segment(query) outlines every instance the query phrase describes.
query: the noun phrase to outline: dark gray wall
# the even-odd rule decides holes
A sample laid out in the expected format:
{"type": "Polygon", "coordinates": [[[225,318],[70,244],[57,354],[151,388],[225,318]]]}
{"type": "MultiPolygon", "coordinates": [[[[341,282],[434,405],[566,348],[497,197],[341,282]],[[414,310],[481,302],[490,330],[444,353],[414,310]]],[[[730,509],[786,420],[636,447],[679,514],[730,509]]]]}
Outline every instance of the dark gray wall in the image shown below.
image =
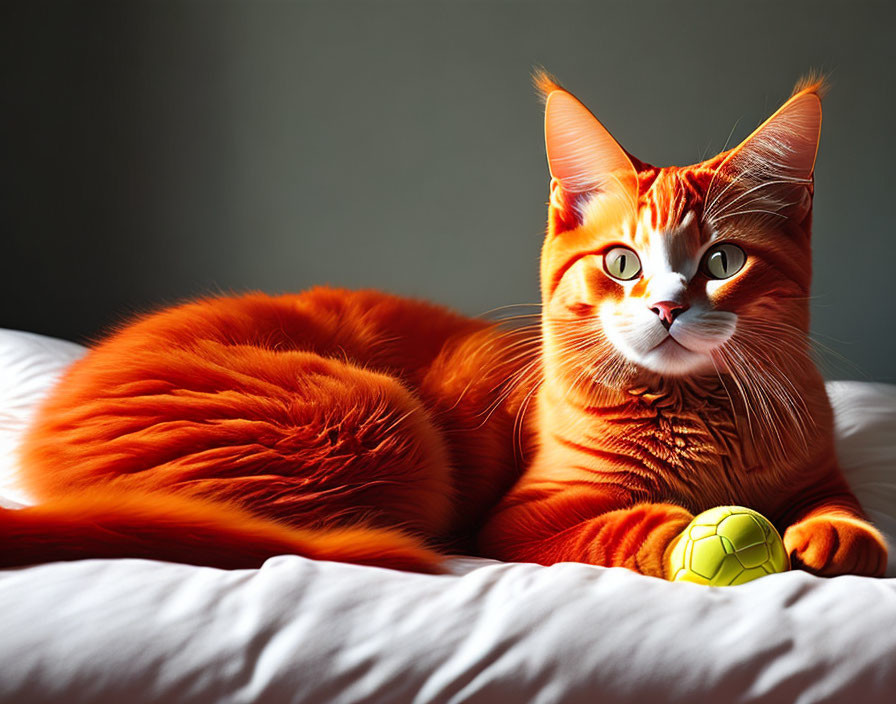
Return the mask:
{"type": "Polygon", "coordinates": [[[196,294],[228,290],[296,290],[318,283],[379,287],[434,299],[474,314],[504,304],[537,301],[537,264],[547,192],[540,109],[529,83],[531,66],[542,63],[583,99],[633,153],[656,164],[692,163],[745,135],[786,98],[795,79],[812,67],[830,72],[834,88],[827,99],[816,192],[814,335],[850,363],[826,355],[831,376],[896,380],[892,210],[889,175],[895,156],[893,5],[855,2],[457,2],[330,2],[5,3],[0,20],[0,237],[0,325],[84,340],[130,313],[196,294]]]}

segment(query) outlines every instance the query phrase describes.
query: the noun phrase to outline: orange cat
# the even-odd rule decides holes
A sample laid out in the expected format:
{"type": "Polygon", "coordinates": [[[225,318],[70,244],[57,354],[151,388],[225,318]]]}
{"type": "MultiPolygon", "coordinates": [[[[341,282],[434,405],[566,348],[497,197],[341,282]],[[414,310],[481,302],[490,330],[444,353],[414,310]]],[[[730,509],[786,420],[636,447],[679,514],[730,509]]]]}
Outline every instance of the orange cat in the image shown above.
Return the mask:
{"type": "Polygon", "coordinates": [[[418,570],[436,570],[442,550],[472,550],[505,560],[574,561],[625,566],[648,575],[665,576],[668,548],[696,512],[721,504],[743,504],[768,516],[781,531],[794,565],[821,574],[883,574],[887,546],[865,517],[841,476],[832,445],[832,412],[807,347],[812,178],[821,120],[818,82],[800,86],[790,100],[738,147],[692,167],[655,168],[629,155],[578,100],[543,74],[537,80],[546,98],[546,145],[552,178],[548,229],[541,264],[543,307],[537,335],[463,317],[440,307],[375,292],[320,289],[276,298],[260,294],[198,301],[148,316],[111,336],[70,369],[44,405],[23,446],[24,480],[42,502],[34,508],[0,511],[0,565],[86,557],[138,556],[226,567],[256,566],[271,555],[284,553],[418,570]]]}

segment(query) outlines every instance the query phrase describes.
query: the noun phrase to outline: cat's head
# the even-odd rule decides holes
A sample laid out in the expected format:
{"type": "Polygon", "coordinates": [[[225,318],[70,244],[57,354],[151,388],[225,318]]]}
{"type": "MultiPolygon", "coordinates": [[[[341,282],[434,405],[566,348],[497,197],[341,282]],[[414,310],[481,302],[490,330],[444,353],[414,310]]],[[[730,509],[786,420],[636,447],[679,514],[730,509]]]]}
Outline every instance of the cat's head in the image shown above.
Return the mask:
{"type": "Polygon", "coordinates": [[[790,99],[738,146],[701,163],[685,167],[655,168],[629,155],[581,102],[545,75],[536,77],[546,100],[545,127],[547,156],[552,177],[548,229],[541,264],[546,352],[567,363],[571,374],[599,373],[621,384],[642,372],[667,377],[685,377],[739,369],[742,375],[761,360],[770,340],[779,348],[803,346],[808,322],[808,296],[811,274],[810,239],[814,165],[821,123],[820,81],[801,84],[790,99]]]}

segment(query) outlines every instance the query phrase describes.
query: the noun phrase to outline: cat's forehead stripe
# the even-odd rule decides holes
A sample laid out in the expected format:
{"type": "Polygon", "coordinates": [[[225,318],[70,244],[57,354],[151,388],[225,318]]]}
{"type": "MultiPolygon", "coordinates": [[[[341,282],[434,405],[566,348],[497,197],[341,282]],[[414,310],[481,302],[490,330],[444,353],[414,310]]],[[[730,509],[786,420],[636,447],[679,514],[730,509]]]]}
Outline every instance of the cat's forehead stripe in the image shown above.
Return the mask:
{"type": "Polygon", "coordinates": [[[702,213],[703,191],[699,178],[688,169],[669,167],[660,170],[647,188],[641,195],[642,207],[647,209],[650,215],[650,221],[654,230],[666,230],[680,223],[686,212],[693,211],[698,214],[702,213]]]}
{"type": "Polygon", "coordinates": [[[674,268],[694,256],[703,243],[703,232],[700,226],[700,216],[702,212],[702,188],[690,178],[687,170],[672,168],[661,170],[641,195],[641,206],[635,241],[638,247],[651,250],[674,268]]]}

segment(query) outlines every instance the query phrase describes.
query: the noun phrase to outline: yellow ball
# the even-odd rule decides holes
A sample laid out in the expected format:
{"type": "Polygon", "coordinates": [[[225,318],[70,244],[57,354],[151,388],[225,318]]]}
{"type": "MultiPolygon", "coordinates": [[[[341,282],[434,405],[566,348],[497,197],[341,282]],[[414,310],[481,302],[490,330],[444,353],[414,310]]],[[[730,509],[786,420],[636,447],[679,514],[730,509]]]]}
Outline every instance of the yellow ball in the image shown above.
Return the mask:
{"type": "Polygon", "coordinates": [[[670,556],[670,577],[672,581],[684,581],[713,586],[738,585],[766,575],[785,571],[790,568],[789,558],[780,536],[772,524],[758,512],[740,506],[720,506],[697,515],[682,533],[670,556]]]}

